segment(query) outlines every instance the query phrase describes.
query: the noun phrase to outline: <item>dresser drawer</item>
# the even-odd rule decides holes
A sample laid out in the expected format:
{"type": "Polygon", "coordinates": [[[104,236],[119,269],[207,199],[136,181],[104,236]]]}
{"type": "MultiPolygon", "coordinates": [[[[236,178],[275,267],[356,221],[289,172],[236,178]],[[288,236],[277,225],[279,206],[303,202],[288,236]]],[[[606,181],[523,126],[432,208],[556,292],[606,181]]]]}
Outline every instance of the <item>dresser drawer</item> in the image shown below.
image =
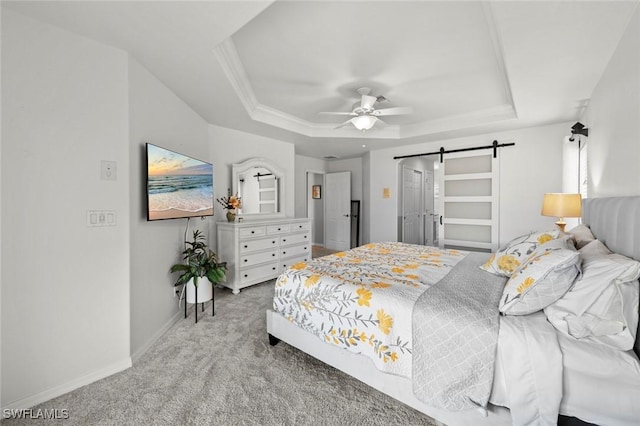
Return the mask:
{"type": "Polygon", "coordinates": [[[291,228],[291,224],[282,224],[280,225],[271,225],[267,226],[267,235],[274,235],[286,233],[290,232],[291,228]]]}
{"type": "Polygon", "coordinates": [[[268,238],[264,239],[250,240],[240,241],[240,253],[242,254],[260,250],[272,248],[277,247],[279,243],[279,238],[268,238]]]}
{"type": "Polygon", "coordinates": [[[291,257],[296,256],[301,256],[309,253],[309,249],[310,245],[308,244],[301,245],[293,246],[289,247],[285,247],[280,250],[280,256],[282,259],[291,257]]]}
{"type": "Polygon", "coordinates": [[[253,237],[257,237],[266,235],[265,229],[264,225],[259,227],[251,227],[243,228],[239,230],[239,234],[241,238],[253,237]]]}
{"type": "Polygon", "coordinates": [[[281,237],[281,245],[287,245],[307,243],[309,242],[310,237],[309,233],[305,233],[303,234],[294,234],[281,237]]]}
{"type": "Polygon", "coordinates": [[[295,223],[291,224],[291,232],[308,231],[311,229],[310,223],[308,222],[304,222],[306,223],[295,223]]]}
{"type": "Polygon", "coordinates": [[[258,282],[265,280],[265,281],[278,275],[278,264],[274,262],[273,264],[264,265],[252,268],[242,269],[239,275],[241,285],[242,284],[253,281],[258,282]]]}
{"type": "Polygon", "coordinates": [[[242,268],[246,266],[253,266],[261,263],[270,262],[276,262],[278,258],[278,250],[271,250],[269,251],[261,252],[241,255],[239,265],[242,268]]]}
{"type": "Polygon", "coordinates": [[[280,267],[281,267],[280,272],[283,272],[290,268],[293,265],[300,262],[306,262],[310,260],[310,255],[305,255],[307,256],[295,257],[291,258],[282,260],[280,267]]]}

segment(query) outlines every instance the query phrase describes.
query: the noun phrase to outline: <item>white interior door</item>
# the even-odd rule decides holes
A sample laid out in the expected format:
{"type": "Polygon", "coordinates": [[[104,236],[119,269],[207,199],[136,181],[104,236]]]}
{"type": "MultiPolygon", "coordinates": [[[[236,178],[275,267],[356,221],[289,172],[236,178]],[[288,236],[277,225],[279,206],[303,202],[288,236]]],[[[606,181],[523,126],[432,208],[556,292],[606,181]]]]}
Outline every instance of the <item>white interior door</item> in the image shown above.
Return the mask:
{"type": "Polygon", "coordinates": [[[434,199],[434,172],[426,170],[424,178],[425,186],[424,190],[425,198],[424,224],[425,228],[425,245],[436,246],[436,238],[437,220],[438,216],[435,212],[434,199]]]}
{"type": "Polygon", "coordinates": [[[351,223],[350,217],[351,203],[351,172],[340,172],[325,174],[325,247],[334,250],[348,250],[350,247],[351,223]]]}
{"type": "Polygon", "coordinates": [[[402,205],[402,241],[411,244],[424,244],[423,221],[423,175],[422,171],[403,166],[402,205]]]}
{"type": "Polygon", "coordinates": [[[441,215],[440,246],[454,248],[482,251],[495,251],[499,246],[499,159],[493,158],[493,152],[483,152],[473,153],[448,154],[440,168],[440,198],[440,206],[439,210],[441,215]]]}

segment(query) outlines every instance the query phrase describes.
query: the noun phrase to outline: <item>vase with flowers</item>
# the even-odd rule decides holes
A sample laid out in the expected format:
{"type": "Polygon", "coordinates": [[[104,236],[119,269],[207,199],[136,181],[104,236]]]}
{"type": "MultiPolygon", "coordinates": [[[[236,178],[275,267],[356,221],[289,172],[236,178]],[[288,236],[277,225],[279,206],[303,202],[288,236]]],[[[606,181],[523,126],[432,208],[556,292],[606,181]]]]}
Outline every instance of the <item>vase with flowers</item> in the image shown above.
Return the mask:
{"type": "Polygon", "coordinates": [[[237,209],[241,208],[241,201],[240,197],[236,194],[237,195],[230,195],[226,197],[217,198],[217,202],[222,205],[225,210],[227,210],[226,216],[229,223],[235,221],[237,209]]]}

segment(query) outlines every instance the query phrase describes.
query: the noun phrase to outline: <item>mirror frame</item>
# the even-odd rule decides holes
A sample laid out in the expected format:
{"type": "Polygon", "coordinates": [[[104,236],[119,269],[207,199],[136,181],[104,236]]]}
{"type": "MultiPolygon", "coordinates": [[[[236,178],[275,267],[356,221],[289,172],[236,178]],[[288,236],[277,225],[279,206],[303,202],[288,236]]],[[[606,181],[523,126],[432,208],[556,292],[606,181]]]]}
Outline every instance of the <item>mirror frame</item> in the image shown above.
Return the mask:
{"type": "Polygon", "coordinates": [[[238,176],[255,167],[262,167],[268,169],[274,174],[278,181],[279,188],[278,193],[278,201],[279,211],[276,213],[251,213],[249,214],[241,213],[237,216],[249,220],[256,220],[286,217],[285,212],[285,175],[284,170],[279,167],[270,160],[263,158],[251,158],[243,162],[232,164],[232,193],[236,194],[238,190],[238,176]]]}

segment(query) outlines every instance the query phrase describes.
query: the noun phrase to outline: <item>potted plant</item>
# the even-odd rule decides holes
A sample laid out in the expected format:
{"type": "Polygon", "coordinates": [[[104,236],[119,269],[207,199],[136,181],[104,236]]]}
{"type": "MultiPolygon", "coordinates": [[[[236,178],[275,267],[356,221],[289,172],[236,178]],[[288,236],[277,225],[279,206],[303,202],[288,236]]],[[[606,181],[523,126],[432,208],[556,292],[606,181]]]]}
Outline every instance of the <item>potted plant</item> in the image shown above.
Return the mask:
{"type": "Polygon", "coordinates": [[[218,262],[217,255],[211,250],[207,248],[204,235],[198,230],[193,230],[193,241],[185,241],[185,250],[182,252],[183,258],[186,262],[173,265],[170,269],[171,274],[177,272],[181,274],[176,281],[175,286],[186,285],[186,302],[191,303],[196,303],[195,295],[197,290],[197,303],[205,302],[213,298],[213,285],[201,285],[201,278],[206,278],[213,284],[223,281],[226,277],[226,262],[218,262]]]}
{"type": "Polygon", "coordinates": [[[217,198],[217,202],[223,206],[227,211],[226,215],[228,222],[234,222],[236,217],[237,210],[241,208],[242,204],[241,202],[241,198],[237,195],[230,195],[226,197],[217,198]]]}

